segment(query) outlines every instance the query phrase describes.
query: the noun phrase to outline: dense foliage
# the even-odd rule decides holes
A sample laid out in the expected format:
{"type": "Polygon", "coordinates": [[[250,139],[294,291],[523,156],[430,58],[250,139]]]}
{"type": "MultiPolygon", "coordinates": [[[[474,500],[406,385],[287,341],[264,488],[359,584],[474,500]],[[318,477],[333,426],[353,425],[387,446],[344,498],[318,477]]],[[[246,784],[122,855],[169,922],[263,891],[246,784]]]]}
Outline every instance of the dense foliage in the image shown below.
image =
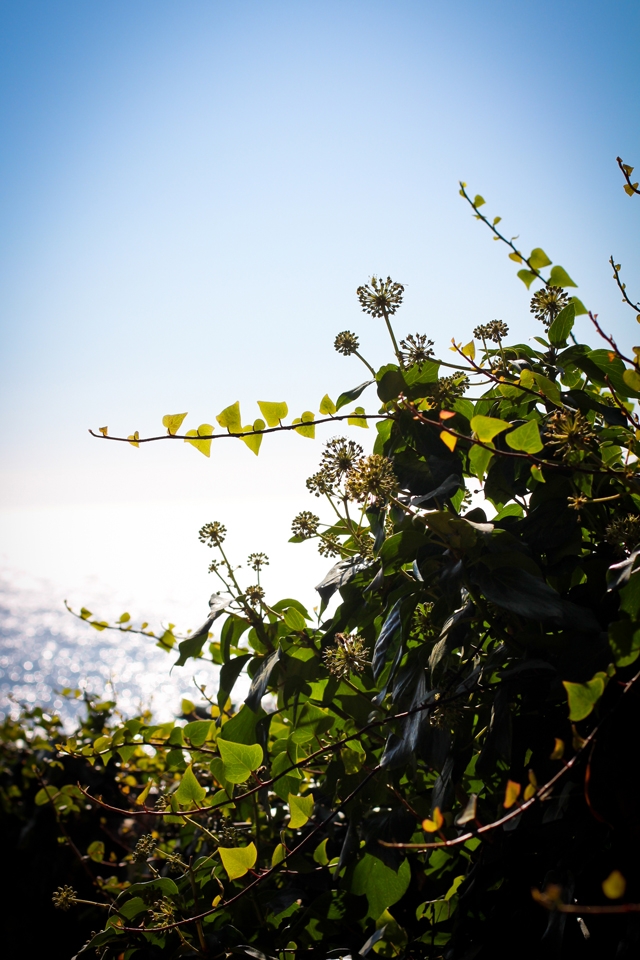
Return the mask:
{"type": "MultiPolygon", "coordinates": [[[[216,696],[197,705],[184,701],[182,719],[160,723],[148,716],[122,720],[114,703],[87,699],[87,716],[70,737],[41,709],[4,724],[1,768],[4,842],[17,848],[16,861],[35,863],[45,843],[59,842],[58,868],[46,870],[62,917],[78,916],[77,942],[65,953],[112,958],[230,957],[278,958],[366,956],[440,958],[637,956],[640,945],[640,829],[634,736],[640,716],[636,670],[640,653],[640,421],[634,407],[640,395],[639,347],[629,359],[567,290],[576,284],[537,247],[527,258],[481,212],[485,200],[460,193],[510,251],[531,298],[533,338],[512,344],[503,320],[478,325],[467,345],[455,344],[447,362],[437,359],[426,334],[397,339],[394,328],[405,290],[398,282],[377,278],[357,290],[361,307],[389,330],[394,358],[377,372],[366,362],[354,332],[338,333],[335,349],[366,364],[368,381],[286,425],[286,403],[259,403],[264,419],[243,427],[237,403],[218,417],[224,435],[205,424],[182,437],[209,456],[213,439],[236,436],[257,453],[264,434],[292,428],[308,438],[325,419],[375,427],[375,442],[368,456],[353,439],[331,438],[307,487],[330,512],[328,524],[307,510],[293,520],[293,541],[314,540],[333,565],[318,588],[320,608],[312,614],[293,598],[271,602],[259,582],[266,555],[250,555],[251,582],[240,583],[238,567],[225,551],[225,528],[219,520],[203,525],[199,539],[212,549],[211,571],[221,582],[202,628],[179,640],[170,626],[158,640],[183,665],[194,659],[220,666],[216,696]],[[376,412],[339,413],[369,388],[378,394],[376,412]],[[574,338],[576,314],[598,335],[596,349],[574,338]],[[234,700],[235,684],[245,672],[251,681],[244,703],[234,700]]],[[[128,615],[109,625],[83,609],[79,615],[98,628],[134,629],[128,615]]],[[[165,417],[168,436],[176,438],[185,415],[165,417]]],[[[612,260],[616,280],[627,303],[632,304],[612,260]]],[[[621,166],[633,196],[629,167],[621,166]]]]}

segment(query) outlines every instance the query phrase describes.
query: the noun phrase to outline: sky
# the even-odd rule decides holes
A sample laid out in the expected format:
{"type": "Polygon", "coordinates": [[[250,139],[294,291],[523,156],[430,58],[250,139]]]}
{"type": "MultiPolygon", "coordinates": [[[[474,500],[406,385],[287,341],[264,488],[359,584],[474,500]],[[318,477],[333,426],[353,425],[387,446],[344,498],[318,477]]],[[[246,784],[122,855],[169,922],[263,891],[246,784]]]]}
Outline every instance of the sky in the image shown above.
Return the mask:
{"type": "MultiPolygon", "coordinates": [[[[507,255],[458,196],[458,179],[486,198],[486,211],[527,251],[539,245],[577,281],[579,297],[624,344],[632,344],[636,323],[613,285],[607,259],[612,252],[640,297],[638,204],[625,196],[615,157],[640,166],[638,39],[640,7],[637,2],[460,0],[456,4],[403,0],[225,0],[0,0],[0,400],[4,414],[0,442],[0,565],[11,574],[47,580],[56,595],[89,605],[99,596],[105,617],[127,602],[133,615],[167,617],[189,626],[201,621],[213,583],[206,571],[210,553],[196,541],[199,525],[215,518],[228,525],[230,551],[239,564],[255,549],[272,557],[264,580],[269,591],[315,603],[313,587],[328,566],[310,544],[288,545],[291,518],[301,509],[317,509],[304,484],[333,429],[314,442],[294,435],[266,438],[258,459],[238,440],[214,442],[209,460],[183,443],[159,443],[140,448],[93,439],[86,430],[107,425],[111,434],[158,434],[163,414],[189,411],[186,428],[208,421],[238,399],[247,423],[259,415],[255,400],[286,400],[293,417],[365,379],[359,363],[332,350],[336,332],[353,329],[374,366],[391,359],[384,329],[360,312],[354,290],[373,273],[389,274],[407,287],[397,333],[427,333],[444,355],[453,337],[466,342],[476,324],[502,318],[520,339],[533,335],[528,295],[507,255]]],[[[367,446],[371,432],[350,428],[350,435],[367,446]]]]}

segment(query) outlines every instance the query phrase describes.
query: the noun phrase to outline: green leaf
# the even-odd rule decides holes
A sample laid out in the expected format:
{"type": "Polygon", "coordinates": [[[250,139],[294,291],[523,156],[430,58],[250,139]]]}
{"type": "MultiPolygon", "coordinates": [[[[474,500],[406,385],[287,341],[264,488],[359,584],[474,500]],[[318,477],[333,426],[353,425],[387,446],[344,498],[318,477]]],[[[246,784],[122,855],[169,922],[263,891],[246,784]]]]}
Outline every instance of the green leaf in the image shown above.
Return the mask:
{"type": "Polygon", "coordinates": [[[476,208],[478,208],[485,204],[486,202],[482,196],[478,194],[479,195],[476,195],[474,199],[473,204],[476,208]]]}
{"type": "Polygon", "coordinates": [[[575,310],[575,315],[578,316],[587,314],[588,311],[580,299],[574,296],[570,301],[574,306],[575,310]]]}
{"type": "Polygon", "coordinates": [[[512,426],[509,422],[496,418],[489,417],[481,415],[477,415],[471,419],[470,424],[471,428],[479,440],[484,443],[491,442],[495,436],[512,426]]]}
{"type": "Polygon", "coordinates": [[[288,405],[284,402],[274,402],[258,401],[258,405],[269,427],[271,428],[279,425],[281,421],[287,417],[288,413],[288,405]]]}
{"type": "Polygon", "coordinates": [[[187,413],[182,414],[168,415],[163,416],[162,422],[170,435],[175,435],[178,431],[182,423],[186,417],[187,413]]]}
{"type": "Polygon", "coordinates": [[[522,281],[528,289],[535,280],[538,279],[536,274],[526,269],[521,269],[523,270],[518,271],[517,275],[522,281]]]}
{"type": "Polygon", "coordinates": [[[301,631],[305,629],[306,625],[306,621],[303,615],[294,607],[289,607],[284,614],[284,623],[291,631],[301,631]]]}
{"type": "Polygon", "coordinates": [[[530,420],[515,429],[506,435],[506,441],[509,447],[517,451],[522,451],[529,454],[535,454],[543,449],[543,445],[540,437],[538,425],[535,420],[530,420]]]}
{"type": "Polygon", "coordinates": [[[624,369],[623,375],[623,379],[626,385],[631,388],[635,393],[640,392],[640,374],[637,369],[634,368],[624,369]]]}
{"type": "Polygon", "coordinates": [[[37,806],[43,806],[45,805],[55,798],[58,793],[58,789],[52,786],[46,786],[38,791],[35,796],[34,801],[37,806]]]}
{"type": "Polygon", "coordinates": [[[217,742],[224,765],[224,773],[227,780],[231,783],[244,783],[250,776],[252,771],[257,769],[263,763],[263,749],[259,744],[249,745],[229,741],[219,738],[217,742]]]}
{"type": "Polygon", "coordinates": [[[250,869],[254,866],[257,860],[257,850],[255,845],[252,841],[248,846],[228,848],[220,847],[218,849],[224,867],[230,880],[238,879],[247,874],[250,869]]]}
{"type": "Polygon", "coordinates": [[[469,468],[471,473],[481,480],[486,473],[490,462],[493,457],[492,450],[474,444],[469,451],[469,468]]]}
{"type": "Polygon", "coordinates": [[[555,286],[564,287],[578,287],[561,266],[553,266],[550,275],[550,284],[555,286]]]}
{"type": "Polygon", "coordinates": [[[288,800],[290,811],[290,818],[288,826],[291,829],[297,829],[303,826],[312,815],[314,804],[314,799],[312,794],[308,793],[303,796],[299,796],[289,793],[288,800]]]}
{"type": "Polygon", "coordinates": [[[384,864],[382,860],[366,853],[356,866],[352,876],[351,892],[360,895],[366,895],[369,907],[368,915],[375,920],[390,906],[400,900],[408,889],[411,877],[411,873],[408,860],[404,859],[396,871],[384,864]]]}
{"type": "Polygon", "coordinates": [[[530,470],[532,477],[538,481],[538,482],[542,483],[546,482],[542,471],[539,466],[534,464],[532,465],[530,470]]]}
{"type": "Polygon", "coordinates": [[[565,343],[574,324],[576,309],[574,303],[569,303],[558,315],[551,324],[548,331],[548,337],[551,344],[555,346],[564,346],[565,343]]]}
{"type": "MultiPolygon", "coordinates": [[[[223,410],[220,414],[215,417],[220,426],[228,429],[229,433],[242,433],[242,427],[239,401],[237,401],[223,410]]],[[[265,413],[265,420],[267,418],[265,413]]]]}
{"type": "Polygon", "coordinates": [[[213,720],[199,720],[188,723],[181,731],[184,739],[188,741],[192,746],[197,747],[201,746],[208,740],[213,740],[215,732],[215,724],[213,720]]]}
{"type": "Polygon", "coordinates": [[[174,795],[179,804],[183,806],[200,805],[206,796],[206,790],[199,784],[190,764],[183,775],[179,786],[174,795]]]}
{"type": "Polygon", "coordinates": [[[153,778],[149,777],[148,781],[143,789],[136,799],[136,805],[140,806],[144,805],[149,794],[151,787],[153,784],[153,778]]]}
{"type": "Polygon", "coordinates": [[[552,262],[541,248],[534,248],[531,253],[528,259],[532,268],[538,271],[547,266],[550,266],[552,262]]]}
{"type": "Polygon", "coordinates": [[[362,406],[356,407],[351,416],[348,417],[347,422],[350,425],[368,429],[368,421],[364,418],[365,410],[362,406]]]}
{"type": "Polygon", "coordinates": [[[562,682],[567,692],[569,707],[569,720],[578,721],[588,717],[603,694],[607,679],[607,674],[599,670],[591,680],[584,683],[562,682]]]}
{"type": "Polygon", "coordinates": [[[206,436],[210,437],[214,430],[213,425],[205,423],[199,426],[197,430],[190,430],[186,433],[184,442],[189,443],[206,456],[210,457],[211,439],[197,439],[200,437],[206,436]]]}
{"type": "Polygon", "coordinates": [[[521,263],[522,261],[522,256],[519,254],[514,252],[509,254],[509,258],[513,260],[514,262],[521,263]]]}
{"type": "MultiPolygon", "coordinates": [[[[553,403],[558,406],[563,406],[562,402],[560,390],[557,384],[553,381],[541,374],[535,373],[533,376],[536,384],[540,392],[553,403]]],[[[523,371],[523,375],[528,371],[523,371]]]]}
{"type": "Polygon", "coordinates": [[[87,847],[87,853],[91,860],[96,862],[100,862],[104,860],[105,846],[102,841],[94,841],[87,847]]]}
{"type": "Polygon", "coordinates": [[[336,412],[337,408],[335,403],[331,400],[328,394],[325,394],[320,404],[319,408],[319,412],[324,415],[332,415],[336,412]]]}
{"type": "MultiPolygon", "coordinates": [[[[263,438],[260,433],[251,433],[251,435],[241,437],[243,441],[257,457],[263,438]]],[[[265,425],[263,420],[257,420],[254,424],[243,427],[243,432],[248,433],[256,429],[263,430],[265,425]],[[256,424],[260,425],[256,428],[256,424]]]]}
{"type": "Polygon", "coordinates": [[[360,396],[369,385],[375,381],[369,380],[341,394],[337,399],[335,409],[337,411],[347,404],[359,398],[360,396]]]}
{"type": "Polygon", "coordinates": [[[311,439],[315,439],[315,426],[313,422],[315,419],[315,415],[309,411],[302,412],[301,418],[297,418],[292,421],[293,424],[303,424],[300,426],[295,427],[296,432],[303,436],[311,439]],[[309,426],[305,426],[306,422],[310,424],[309,426]]]}

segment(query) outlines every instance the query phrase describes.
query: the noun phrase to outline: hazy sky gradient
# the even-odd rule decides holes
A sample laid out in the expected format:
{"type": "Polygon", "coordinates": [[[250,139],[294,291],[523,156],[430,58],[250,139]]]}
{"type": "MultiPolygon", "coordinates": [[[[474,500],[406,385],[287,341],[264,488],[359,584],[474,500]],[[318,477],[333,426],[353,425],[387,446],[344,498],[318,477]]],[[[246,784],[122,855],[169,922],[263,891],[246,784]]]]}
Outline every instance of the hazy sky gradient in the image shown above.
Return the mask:
{"type": "Polygon", "coordinates": [[[359,312],[354,289],[373,272],[387,272],[407,285],[397,332],[426,332],[444,353],[452,337],[468,339],[475,324],[501,317],[521,337],[530,336],[529,297],[503,247],[472,219],[456,188],[461,177],[488,200],[486,209],[527,251],[539,245],[579,283],[578,294],[627,345],[638,329],[610,279],[607,257],[614,252],[638,297],[639,206],[624,195],[615,156],[640,165],[638,38],[640,10],[637,2],[457,2],[210,2],[14,0],[0,3],[0,267],[2,342],[1,515],[5,563],[45,576],[72,592],[92,577],[152,605],[185,596],[194,605],[211,588],[193,526],[216,517],[235,529],[240,560],[247,549],[262,549],[279,560],[273,583],[311,584],[326,565],[311,549],[285,546],[292,515],[314,505],[303,488],[321,447],[297,436],[266,439],[259,460],[237,441],[218,441],[209,460],[182,444],[158,444],[140,450],[90,439],[86,427],[108,425],[112,433],[157,432],[164,413],[188,410],[193,427],[240,399],[246,423],[257,415],[255,399],[287,400],[293,416],[364,380],[358,361],[337,356],[331,345],[338,330],[354,329],[374,365],[390,357],[381,326],[359,312]]]}

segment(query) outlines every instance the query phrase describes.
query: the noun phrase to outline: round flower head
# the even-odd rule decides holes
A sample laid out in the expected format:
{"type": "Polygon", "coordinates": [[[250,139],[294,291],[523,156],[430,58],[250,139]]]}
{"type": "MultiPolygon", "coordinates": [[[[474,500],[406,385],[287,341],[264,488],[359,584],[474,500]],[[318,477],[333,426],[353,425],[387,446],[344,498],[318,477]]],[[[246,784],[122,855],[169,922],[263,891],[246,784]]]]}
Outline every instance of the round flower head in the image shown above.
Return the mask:
{"type": "Polygon", "coordinates": [[[257,573],[259,573],[262,567],[269,565],[269,560],[266,554],[262,552],[259,552],[250,554],[247,561],[249,566],[257,573]]]}
{"type": "Polygon", "coordinates": [[[370,501],[379,505],[384,503],[398,490],[398,481],[393,470],[392,462],[388,458],[378,454],[372,454],[357,462],[346,477],[345,490],[348,497],[353,500],[363,503],[370,501]]]}
{"type": "Polygon", "coordinates": [[[469,378],[464,374],[453,375],[439,378],[434,384],[429,384],[429,399],[433,406],[448,406],[453,404],[457,398],[462,397],[470,384],[469,378]]]}
{"type": "Polygon", "coordinates": [[[325,470],[321,469],[306,480],[307,489],[317,497],[325,495],[329,495],[334,492],[332,479],[327,474],[325,470]]]}
{"type": "Polygon", "coordinates": [[[473,336],[484,341],[489,340],[498,343],[508,335],[508,325],[500,320],[495,320],[487,324],[483,324],[476,327],[473,332],[473,336]]]}
{"type": "Polygon", "coordinates": [[[385,280],[372,276],[370,284],[361,286],[357,290],[357,295],[363,311],[374,317],[381,317],[394,314],[403,301],[404,286],[394,281],[389,277],[385,280]]]}
{"type": "Polygon", "coordinates": [[[134,862],[146,862],[155,849],[157,842],[151,834],[145,834],[137,842],[133,854],[133,858],[134,862]]]}
{"type": "Polygon", "coordinates": [[[433,350],[434,342],[423,335],[417,333],[414,335],[408,335],[406,339],[400,342],[402,361],[409,367],[416,365],[421,370],[423,365],[433,356],[433,350]]]}
{"type": "Polygon", "coordinates": [[[336,351],[345,356],[353,355],[359,348],[359,341],[356,335],[349,331],[343,331],[336,336],[334,343],[334,347],[336,351]]]}
{"type": "Polygon", "coordinates": [[[558,315],[570,302],[570,298],[561,287],[555,286],[549,286],[537,291],[533,296],[530,303],[530,310],[536,317],[548,327],[558,315]]]}
{"type": "Polygon", "coordinates": [[[226,536],[226,527],[218,521],[215,521],[204,525],[200,530],[198,535],[201,542],[206,544],[210,547],[219,546],[223,543],[226,536]]]}
{"type": "Polygon", "coordinates": [[[332,438],[326,445],[321,457],[320,471],[331,484],[339,483],[363,454],[363,448],[355,442],[342,437],[332,438]]]}
{"type": "Polygon", "coordinates": [[[261,586],[256,584],[257,585],[252,585],[246,588],[245,594],[248,602],[255,606],[259,605],[264,598],[265,592],[261,586]]]}
{"type": "Polygon", "coordinates": [[[335,557],[340,555],[341,551],[341,546],[339,541],[335,535],[331,534],[320,540],[318,544],[318,551],[321,556],[330,557],[335,557]]]}
{"type": "Polygon", "coordinates": [[[67,911],[75,904],[77,897],[77,893],[72,887],[68,885],[59,886],[52,896],[52,901],[55,908],[65,911],[67,911]]]}
{"type": "Polygon", "coordinates": [[[295,517],[292,523],[292,531],[294,535],[307,539],[316,535],[320,521],[319,517],[309,511],[303,511],[295,517]]]}
{"type": "Polygon", "coordinates": [[[323,659],[327,668],[332,675],[338,678],[347,678],[352,673],[359,674],[363,672],[367,664],[367,652],[361,635],[337,633],[335,639],[335,645],[330,646],[324,651],[323,659]]]}

